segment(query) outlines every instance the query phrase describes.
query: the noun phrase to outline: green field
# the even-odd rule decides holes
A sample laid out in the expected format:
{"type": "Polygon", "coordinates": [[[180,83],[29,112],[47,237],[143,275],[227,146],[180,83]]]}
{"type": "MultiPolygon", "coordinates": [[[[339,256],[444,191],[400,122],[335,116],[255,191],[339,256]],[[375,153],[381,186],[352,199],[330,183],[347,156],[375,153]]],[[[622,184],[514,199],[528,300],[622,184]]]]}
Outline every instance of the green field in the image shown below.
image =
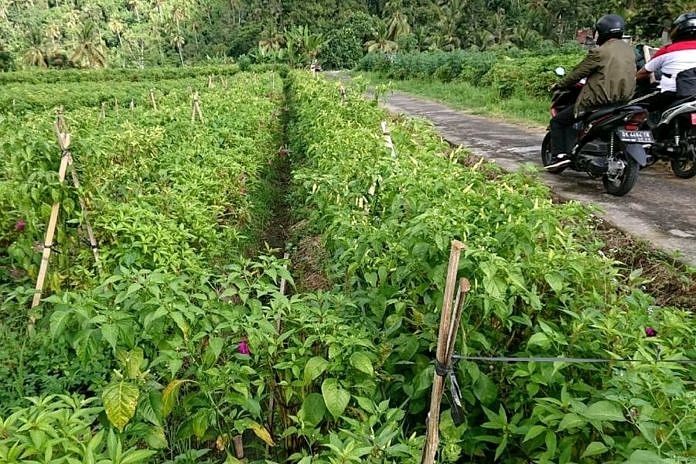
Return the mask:
{"type": "Polygon", "coordinates": [[[557,205],[533,171],[509,174],[471,158],[465,149],[453,149],[424,123],[390,116],[352,88],[343,102],[337,84],[281,67],[240,72],[238,68],[213,67],[133,80],[127,72],[39,76],[28,82],[7,75],[1,99],[0,152],[0,302],[0,463],[420,463],[434,369],[433,363],[450,243],[454,238],[466,244],[457,273],[472,282],[455,350],[469,356],[557,356],[632,360],[605,364],[527,362],[515,364],[460,361],[454,370],[462,391],[464,422],[455,426],[448,400],[442,403],[440,462],[687,463],[696,457],[695,367],[673,361],[695,358],[693,314],[682,307],[660,307],[645,289],[646,278],[605,256],[588,208],[572,202],[557,205]],[[61,204],[57,233],[41,305],[30,310],[51,205],[61,204]],[[59,150],[53,130],[57,107],[62,105],[80,189],[58,182],[59,150]],[[85,216],[89,219],[99,245],[99,267],[87,241],[85,216]],[[379,123],[387,120],[396,150],[394,157],[385,146],[379,123]],[[199,95],[202,119],[191,120],[193,92],[199,95]]]}

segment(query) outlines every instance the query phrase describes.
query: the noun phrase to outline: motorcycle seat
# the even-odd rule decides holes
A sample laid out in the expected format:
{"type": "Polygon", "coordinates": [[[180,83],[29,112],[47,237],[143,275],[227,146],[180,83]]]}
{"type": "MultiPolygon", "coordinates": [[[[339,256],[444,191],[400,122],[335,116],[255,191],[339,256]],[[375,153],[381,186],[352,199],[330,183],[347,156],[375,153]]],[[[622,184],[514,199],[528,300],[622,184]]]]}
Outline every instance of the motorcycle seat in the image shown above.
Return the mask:
{"type": "Polygon", "coordinates": [[[668,109],[673,108],[688,102],[692,100],[696,100],[696,95],[691,95],[693,96],[689,96],[676,100],[670,104],[667,108],[668,109]]]}
{"type": "Polygon", "coordinates": [[[645,111],[641,106],[634,105],[630,105],[620,104],[601,108],[595,111],[588,114],[585,114],[583,118],[588,122],[596,120],[604,116],[622,111],[645,111]]]}

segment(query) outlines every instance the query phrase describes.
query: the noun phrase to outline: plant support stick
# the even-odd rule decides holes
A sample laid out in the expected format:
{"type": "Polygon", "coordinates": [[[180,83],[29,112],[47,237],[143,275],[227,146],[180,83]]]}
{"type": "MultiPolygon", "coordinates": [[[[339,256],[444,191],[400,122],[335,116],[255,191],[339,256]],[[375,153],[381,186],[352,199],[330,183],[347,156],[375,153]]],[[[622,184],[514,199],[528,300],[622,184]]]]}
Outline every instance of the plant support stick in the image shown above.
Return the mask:
{"type": "Polygon", "coordinates": [[[434,375],[430,408],[427,425],[426,440],[422,460],[423,464],[434,464],[439,442],[439,427],[440,404],[443,392],[444,378],[438,371],[439,366],[444,366],[447,361],[446,357],[448,348],[449,330],[452,318],[452,310],[454,294],[454,289],[456,281],[460,255],[464,245],[461,241],[453,240],[452,242],[443,301],[436,354],[436,371],[434,375]]]}

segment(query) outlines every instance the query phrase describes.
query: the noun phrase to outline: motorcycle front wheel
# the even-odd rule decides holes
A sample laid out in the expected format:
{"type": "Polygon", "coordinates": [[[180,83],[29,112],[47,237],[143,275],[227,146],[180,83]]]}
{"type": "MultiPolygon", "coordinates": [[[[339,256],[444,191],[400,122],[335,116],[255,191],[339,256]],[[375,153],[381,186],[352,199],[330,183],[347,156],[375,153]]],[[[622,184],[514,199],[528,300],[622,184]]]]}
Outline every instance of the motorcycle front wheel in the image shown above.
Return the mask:
{"type": "Polygon", "coordinates": [[[670,163],[672,170],[677,177],[685,179],[688,179],[696,176],[696,129],[687,129],[682,136],[682,144],[680,148],[684,150],[680,153],[681,157],[677,159],[672,159],[670,163]]]}
{"type": "MultiPolygon", "coordinates": [[[[543,166],[545,167],[553,163],[553,156],[551,153],[551,136],[549,131],[543,139],[541,150],[541,158],[543,166]]],[[[567,166],[563,166],[551,169],[547,169],[546,172],[556,174],[560,174],[565,170],[567,166]]]]}
{"type": "Polygon", "coordinates": [[[628,193],[632,189],[636,182],[639,171],[639,164],[629,155],[624,153],[619,157],[624,163],[625,165],[622,172],[617,177],[612,177],[608,174],[603,175],[603,184],[607,193],[616,196],[622,196],[628,193]]]}

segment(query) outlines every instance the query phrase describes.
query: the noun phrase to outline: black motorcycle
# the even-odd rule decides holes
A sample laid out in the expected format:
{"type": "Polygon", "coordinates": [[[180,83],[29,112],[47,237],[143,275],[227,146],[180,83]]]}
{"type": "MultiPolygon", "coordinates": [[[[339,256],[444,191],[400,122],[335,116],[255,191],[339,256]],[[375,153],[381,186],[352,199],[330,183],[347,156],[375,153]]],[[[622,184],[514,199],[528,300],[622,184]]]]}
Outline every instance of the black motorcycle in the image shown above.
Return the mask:
{"type": "MultiPolygon", "coordinates": [[[[696,176],[696,95],[677,100],[661,113],[652,111],[646,125],[652,132],[655,142],[649,149],[649,166],[660,160],[669,162],[673,172],[678,177],[686,179],[696,176]]],[[[658,91],[654,85],[650,88],[642,91],[642,95],[633,100],[630,104],[642,105],[645,100],[658,91]]]]}
{"type": "MultiPolygon", "coordinates": [[[[577,139],[570,155],[570,164],[546,170],[552,173],[561,173],[567,168],[581,172],[585,172],[595,179],[601,177],[607,193],[617,196],[623,196],[633,188],[640,169],[648,164],[648,158],[645,147],[653,143],[653,137],[650,131],[640,130],[648,117],[648,112],[643,106],[629,105],[610,106],[586,113],[575,126],[577,130],[577,139]]],[[[558,112],[575,103],[584,84],[583,80],[570,90],[556,91],[552,97],[551,115],[555,116],[558,112]]],[[[554,161],[551,148],[550,130],[542,142],[541,155],[543,166],[550,166],[554,161]]],[[[559,75],[565,74],[564,68],[558,68],[555,72],[559,75]]]]}

